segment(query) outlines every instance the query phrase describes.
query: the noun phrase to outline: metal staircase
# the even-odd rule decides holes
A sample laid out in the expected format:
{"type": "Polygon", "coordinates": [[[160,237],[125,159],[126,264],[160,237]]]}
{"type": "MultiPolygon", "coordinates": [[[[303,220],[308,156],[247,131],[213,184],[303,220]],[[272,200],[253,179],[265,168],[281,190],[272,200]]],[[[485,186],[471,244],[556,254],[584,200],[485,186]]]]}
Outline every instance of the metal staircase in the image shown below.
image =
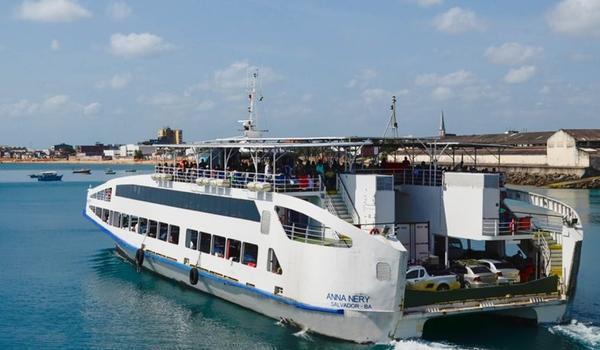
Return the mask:
{"type": "Polygon", "coordinates": [[[541,231],[535,234],[537,238],[537,244],[542,254],[544,261],[545,271],[547,276],[555,275],[562,278],[562,270],[563,266],[562,257],[562,245],[557,242],[553,234],[549,232],[541,231]]]}
{"type": "Polygon", "coordinates": [[[327,194],[325,200],[328,211],[333,214],[337,216],[343,220],[349,223],[353,224],[353,218],[349,213],[348,208],[342,197],[338,192],[334,194],[327,194]]]}

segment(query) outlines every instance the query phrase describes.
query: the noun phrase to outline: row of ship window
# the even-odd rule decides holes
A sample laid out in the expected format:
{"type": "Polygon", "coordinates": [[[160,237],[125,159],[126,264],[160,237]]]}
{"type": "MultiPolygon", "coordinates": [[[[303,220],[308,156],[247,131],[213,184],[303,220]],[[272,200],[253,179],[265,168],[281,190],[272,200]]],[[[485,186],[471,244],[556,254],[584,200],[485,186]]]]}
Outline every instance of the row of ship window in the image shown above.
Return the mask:
{"type": "MultiPolygon", "coordinates": [[[[217,235],[212,235],[208,233],[190,229],[186,230],[185,246],[190,249],[197,250],[201,252],[223,258],[255,268],[257,267],[258,247],[256,244],[249,243],[217,235]]],[[[180,237],[180,226],[173,225],[132,215],[125,214],[110,210],[98,207],[90,206],[90,209],[103,221],[112,226],[124,229],[177,245],[180,237]]],[[[267,270],[277,274],[282,274],[281,267],[273,249],[269,248],[268,255],[267,270]]]]}

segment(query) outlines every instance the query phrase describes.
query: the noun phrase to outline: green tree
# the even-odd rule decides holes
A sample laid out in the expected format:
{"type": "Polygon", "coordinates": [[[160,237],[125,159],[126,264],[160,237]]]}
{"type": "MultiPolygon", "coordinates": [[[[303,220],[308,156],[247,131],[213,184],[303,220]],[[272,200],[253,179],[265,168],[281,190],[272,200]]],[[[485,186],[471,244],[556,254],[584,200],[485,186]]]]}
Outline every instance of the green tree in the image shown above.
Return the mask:
{"type": "Polygon", "coordinates": [[[141,150],[136,150],[134,153],[134,160],[142,160],[144,158],[143,154],[141,150]]]}

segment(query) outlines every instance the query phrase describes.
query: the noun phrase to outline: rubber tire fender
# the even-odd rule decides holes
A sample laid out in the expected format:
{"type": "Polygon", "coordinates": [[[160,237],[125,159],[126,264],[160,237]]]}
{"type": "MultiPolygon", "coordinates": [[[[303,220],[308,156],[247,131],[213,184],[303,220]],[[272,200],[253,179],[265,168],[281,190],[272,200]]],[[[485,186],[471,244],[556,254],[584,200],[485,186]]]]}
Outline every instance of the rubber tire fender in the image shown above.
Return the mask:
{"type": "Polygon", "coordinates": [[[144,255],[145,257],[144,250],[140,248],[136,251],[135,260],[137,267],[142,267],[144,260],[144,255]]]}
{"type": "Polygon", "coordinates": [[[194,267],[190,269],[189,276],[189,281],[191,285],[196,285],[198,282],[199,276],[199,272],[197,268],[194,267]]]}

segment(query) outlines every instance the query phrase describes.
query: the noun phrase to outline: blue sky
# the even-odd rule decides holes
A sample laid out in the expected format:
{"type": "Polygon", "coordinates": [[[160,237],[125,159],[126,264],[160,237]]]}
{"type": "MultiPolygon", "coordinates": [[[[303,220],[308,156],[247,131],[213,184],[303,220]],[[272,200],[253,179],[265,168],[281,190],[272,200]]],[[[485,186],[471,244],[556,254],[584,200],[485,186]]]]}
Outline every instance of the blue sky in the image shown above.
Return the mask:
{"type": "Polygon", "coordinates": [[[359,1],[155,1],[29,0],[0,2],[0,144],[42,147],[65,141],[77,144],[96,142],[129,143],[153,137],[160,126],[183,128],[186,141],[236,135],[239,127],[236,121],[246,117],[246,76],[255,66],[260,69],[263,102],[259,105],[260,125],[270,130],[270,136],[345,135],[382,135],[388,119],[391,95],[398,95],[398,117],[401,135],[436,135],[440,111],[444,110],[448,132],[469,133],[600,127],[598,114],[600,83],[600,0],[470,1],[431,0],[359,1]]]}

